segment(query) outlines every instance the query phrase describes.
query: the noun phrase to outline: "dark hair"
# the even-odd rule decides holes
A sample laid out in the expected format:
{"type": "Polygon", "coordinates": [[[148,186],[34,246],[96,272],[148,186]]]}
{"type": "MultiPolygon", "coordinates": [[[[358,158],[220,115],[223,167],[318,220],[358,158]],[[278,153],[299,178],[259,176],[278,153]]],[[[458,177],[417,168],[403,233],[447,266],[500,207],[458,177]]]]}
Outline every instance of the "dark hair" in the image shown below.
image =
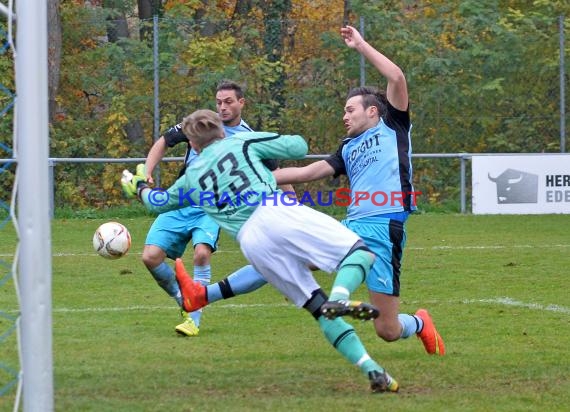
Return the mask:
{"type": "Polygon", "coordinates": [[[356,87],[350,90],[347,96],[347,100],[353,97],[358,96],[362,96],[362,102],[364,109],[373,106],[377,107],[378,112],[380,118],[385,114],[387,105],[387,100],[386,93],[377,89],[373,87],[363,86],[365,87],[356,87]]]}
{"type": "Polygon", "coordinates": [[[216,89],[216,93],[222,90],[232,90],[234,91],[237,98],[240,99],[244,97],[244,93],[242,87],[237,83],[233,81],[229,80],[222,80],[218,85],[216,89]]]}

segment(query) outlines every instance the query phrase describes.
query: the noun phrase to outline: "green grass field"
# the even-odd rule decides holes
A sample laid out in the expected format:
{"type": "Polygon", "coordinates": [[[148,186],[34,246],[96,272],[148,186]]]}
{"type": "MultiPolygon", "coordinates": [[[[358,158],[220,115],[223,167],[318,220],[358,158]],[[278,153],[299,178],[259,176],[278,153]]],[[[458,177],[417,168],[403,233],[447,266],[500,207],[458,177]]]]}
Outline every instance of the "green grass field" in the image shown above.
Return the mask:
{"type": "MultiPolygon", "coordinates": [[[[182,338],[173,332],[180,319],[176,306],[155,283],[140,261],[140,252],[152,217],[119,218],[131,230],[133,245],[130,255],[118,261],[106,261],[92,252],[91,235],[97,226],[108,219],[56,219],[52,225],[52,274],[55,407],[57,411],[350,411],[567,411],[570,404],[570,217],[562,215],[532,216],[483,216],[440,214],[413,215],[408,224],[408,244],[403,266],[401,311],[413,312],[419,307],[429,308],[446,343],[448,354],[444,357],[428,357],[417,338],[387,344],[375,336],[371,323],[354,323],[369,352],[401,383],[400,394],[369,394],[367,379],[329,347],[312,318],[305,311],[294,308],[269,286],[248,295],[217,303],[205,309],[201,334],[196,338],[182,338]]],[[[246,262],[233,241],[224,236],[213,260],[214,280],[218,280],[246,262]]],[[[13,333],[0,343],[0,362],[18,370],[16,339],[13,333]]],[[[0,310],[16,315],[17,305],[13,282],[0,285],[0,310]]],[[[10,264],[15,245],[13,232],[9,225],[0,230],[0,258],[10,264]]],[[[0,398],[0,411],[13,410],[15,392],[14,388],[0,398]]],[[[316,277],[328,291],[333,277],[317,271],[316,277]]],[[[0,317],[0,335],[11,325],[0,317]]],[[[366,299],[363,287],[355,296],[366,299]]],[[[8,377],[0,373],[0,388],[8,377]]],[[[191,267],[191,256],[186,254],[187,267],[191,267]]]]}

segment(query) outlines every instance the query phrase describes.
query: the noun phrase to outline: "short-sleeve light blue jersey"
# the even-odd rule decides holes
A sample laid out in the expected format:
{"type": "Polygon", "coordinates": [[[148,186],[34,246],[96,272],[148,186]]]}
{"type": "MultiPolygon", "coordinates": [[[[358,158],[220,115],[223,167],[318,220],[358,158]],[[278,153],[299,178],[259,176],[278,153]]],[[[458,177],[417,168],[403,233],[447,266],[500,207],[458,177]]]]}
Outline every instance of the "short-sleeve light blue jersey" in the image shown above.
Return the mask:
{"type": "Polygon", "coordinates": [[[241,119],[240,123],[236,126],[229,126],[223,125],[224,129],[226,138],[235,135],[236,133],[245,132],[249,132],[253,131],[246,122],[242,119],[241,119]]]}
{"type": "Polygon", "coordinates": [[[335,170],[335,175],[346,174],[350,181],[351,201],[347,211],[347,219],[351,220],[369,216],[383,215],[396,216],[402,212],[406,213],[415,210],[415,192],[412,184],[411,145],[411,126],[408,113],[400,111],[388,104],[386,119],[382,118],[375,127],[369,129],[360,135],[352,138],[345,138],[336,153],[326,160],[335,170]]]}

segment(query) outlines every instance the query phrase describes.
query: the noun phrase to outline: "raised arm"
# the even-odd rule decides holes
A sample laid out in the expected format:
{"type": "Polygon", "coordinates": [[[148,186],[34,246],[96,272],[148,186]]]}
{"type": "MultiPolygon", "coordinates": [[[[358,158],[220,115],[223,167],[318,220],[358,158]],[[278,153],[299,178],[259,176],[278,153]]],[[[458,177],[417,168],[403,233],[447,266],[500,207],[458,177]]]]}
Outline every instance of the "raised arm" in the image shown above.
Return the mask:
{"type": "Polygon", "coordinates": [[[146,170],[146,178],[149,183],[154,183],[152,176],[153,171],[158,164],[163,158],[166,152],[167,144],[164,136],[161,136],[153,145],[149,151],[146,160],[145,164],[146,170]]]}
{"type": "Polygon", "coordinates": [[[407,83],[403,72],[400,67],[365,41],[357,29],[351,26],[344,26],[340,31],[343,38],[347,46],[356,50],[368,60],[387,80],[386,93],[388,101],[398,110],[405,111],[408,109],[408,98],[407,83]]]}
{"type": "Polygon", "coordinates": [[[313,181],[329,176],[333,176],[335,172],[332,166],[324,160],[320,160],[303,167],[294,167],[278,169],[272,172],[278,185],[301,183],[313,181]]]}

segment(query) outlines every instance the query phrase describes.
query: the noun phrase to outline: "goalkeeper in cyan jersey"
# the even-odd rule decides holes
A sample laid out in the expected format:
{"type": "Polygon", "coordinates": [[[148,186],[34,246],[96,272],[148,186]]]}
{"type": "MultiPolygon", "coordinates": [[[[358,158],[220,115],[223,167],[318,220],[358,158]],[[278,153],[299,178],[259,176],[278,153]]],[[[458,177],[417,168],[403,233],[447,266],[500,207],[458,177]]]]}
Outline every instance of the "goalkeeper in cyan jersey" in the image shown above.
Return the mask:
{"type": "MultiPolygon", "coordinates": [[[[173,186],[159,193],[147,186],[143,172],[138,169],[135,176],[122,182],[125,192],[137,195],[149,210],[159,212],[192,205],[200,206],[224,230],[237,240],[244,255],[260,274],[297,306],[307,309],[316,320],[329,343],[350,362],[359,367],[368,378],[373,392],[397,392],[398,384],[367,352],[352,326],[339,317],[345,315],[364,320],[376,318],[379,314],[375,307],[367,303],[345,300],[330,300],[313,277],[310,267],[316,267],[327,272],[337,271],[335,288],[343,287],[350,293],[363,283],[374,262],[375,256],[358,236],[332,217],[300,204],[288,197],[278,188],[272,173],[262,163],[263,159],[301,159],[307,154],[307,144],[301,136],[260,132],[238,133],[231,139],[224,139],[224,130],[217,114],[209,110],[199,110],[184,119],[182,129],[199,156],[173,186]]],[[[178,267],[177,276],[183,298],[184,309],[190,312],[195,307],[199,285],[178,267]]],[[[177,266],[183,263],[177,259],[177,266]]]]}
{"type": "MultiPolygon", "coordinates": [[[[147,234],[142,255],[143,262],[159,286],[181,306],[181,296],[173,268],[166,261],[167,257],[174,260],[183,256],[188,244],[193,247],[193,279],[205,285],[209,285],[211,278],[211,256],[217,250],[220,228],[204,212],[201,208],[190,206],[164,213],[156,217],[147,234]]],[[[237,82],[226,80],[219,83],[216,89],[216,106],[224,128],[226,139],[236,133],[252,130],[242,117],[242,110],[245,104],[244,90],[237,82]]],[[[187,146],[182,174],[187,166],[198,156],[191,148],[187,138],[181,130],[181,123],[169,128],[153,145],[146,158],[145,171],[147,180],[152,183],[152,173],[166,153],[167,148],[182,144],[187,146]]],[[[183,321],[174,327],[177,333],[188,336],[198,336],[201,325],[201,309],[188,313],[182,310],[183,321]]],[[[246,290],[250,291],[263,284],[263,278],[250,266],[246,266],[236,271],[234,276],[245,279],[246,290]]],[[[278,168],[277,162],[268,160],[265,165],[272,170],[278,168]]],[[[234,285],[235,293],[242,293],[241,289],[234,285]]],[[[210,295],[215,297],[215,290],[210,295]]],[[[292,189],[290,185],[285,190],[292,189]]]]}

